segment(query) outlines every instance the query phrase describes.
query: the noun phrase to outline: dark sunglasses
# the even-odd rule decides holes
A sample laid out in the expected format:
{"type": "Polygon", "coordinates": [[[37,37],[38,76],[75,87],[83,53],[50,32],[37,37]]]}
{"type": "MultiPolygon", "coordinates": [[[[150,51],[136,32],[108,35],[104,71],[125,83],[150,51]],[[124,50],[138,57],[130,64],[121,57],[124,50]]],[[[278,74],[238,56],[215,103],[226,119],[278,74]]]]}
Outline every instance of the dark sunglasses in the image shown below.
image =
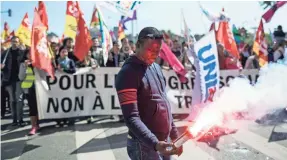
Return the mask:
{"type": "Polygon", "coordinates": [[[142,39],[146,39],[159,40],[163,39],[163,36],[161,35],[147,35],[141,38],[142,39]]]}

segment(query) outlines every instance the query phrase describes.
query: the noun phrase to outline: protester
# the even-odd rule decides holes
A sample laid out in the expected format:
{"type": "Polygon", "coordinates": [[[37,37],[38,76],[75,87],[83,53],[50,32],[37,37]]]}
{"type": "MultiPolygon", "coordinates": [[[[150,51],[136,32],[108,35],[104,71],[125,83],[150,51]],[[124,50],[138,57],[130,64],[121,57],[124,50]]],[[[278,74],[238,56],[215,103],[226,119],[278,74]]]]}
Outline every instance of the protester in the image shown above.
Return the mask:
{"type": "Polygon", "coordinates": [[[78,62],[78,58],[75,56],[74,52],[74,48],[73,44],[74,42],[72,38],[68,37],[69,38],[65,38],[63,41],[63,46],[67,49],[68,53],[68,58],[74,61],[74,63],[77,63],[78,62]]]}
{"type": "Polygon", "coordinates": [[[6,86],[6,85],[2,83],[3,77],[3,72],[2,68],[3,69],[5,65],[4,58],[6,61],[6,48],[2,46],[1,47],[1,119],[5,118],[6,111],[7,110],[5,109],[10,107],[9,102],[9,95],[5,88],[6,86]]]}
{"type": "Polygon", "coordinates": [[[130,46],[132,54],[134,54],[136,51],[136,46],[133,41],[129,41],[130,46]]]}
{"type": "Polygon", "coordinates": [[[87,67],[93,67],[91,68],[95,69],[99,66],[97,62],[93,57],[92,59],[92,54],[90,50],[87,55],[83,61],[83,63],[82,61],[79,65],[80,68],[87,67]]]}
{"type": "Polygon", "coordinates": [[[120,51],[122,54],[123,52],[125,56],[128,57],[130,56],[128,55],[132,54],[132,52],[128,39],[129,38],[123,38],[121,41],[122,46],[120,51]]]}
{"type": "Polygon", "coordinates": [[[259,63],[259,59],[258,55],[255,55],[257,54],[253,52],[253,55],[249,56],[246,61],[244,68],[245,69],[258,69],[260,68],[259,63]]]}
{"type": "Polygon", "coordinates": [[[51,42],[50,45],[51,50],[49,51],[51,51],[52,59],[52,63],[54,68],[58,67],[57,66],[57,60],[59,57],[58,50],[59,52],[59,45],[55,42],[51,42]]]}
{"type": "Polygon", "coordinates": [[[218,51],[218,55],[220,70],[224,70],[237,69],[242,69],[242,67],[238,59],[237,59],[227,52],[222,44],[218,43],[217,46],[218,51]]]}
{"type": "Polygon", "coordinates": [[[130,158],[134,160],[137,159],[170,159],[170,155],[175,154],[182,154],[182,147],[178,149],[167,150],[167,147],[172,147],[172,144],[169,139],[174,140],[178,137],[178,133],[173,121],[170,108],[171,107],[167,99],[167,96],[165,90],[165,83],[160,66],[154,63],[159,54],[163,37],[161,33],[156,28],[150,27],[146,27],[139,32],[138,40],[136,44],[137,48],[136,53],[127,60],[118,74],[116,80],[116,88],[125,122],[128,128],[127,151],[130,158]],[[150,96],[154,97],[153,99],[149,98],[150,96]]]}
{"type": "Polygon", "coordinates": [[[175,39],[173,42],[173,45],[171,49],[175,56],[181,61],[180,57],[181,59],[181,51],[182,49],[180,44],[178,40],[179,39],[175,39]]]}
{"type": "Polygon", "coordinates": [[[59,49],[60,57],[58,59],[58,64],[57,68],[60,72],[64,72],[70,74],[72,74],[76,72],[76,68],[74,60],[70,59],[69,57],[68,59],[68,49],[64,47],[62,47],[59,49]]]}
{"type": "Polygon", "coordinates": [[[245,66],[247,60],[249,56],[251,56],[252,51],[252,47],[247,44],[247,46],[246,44],[243,50],[240,54],[240,58],[242,66],[245,66]]]}
{"type": "Polygon", "coordinates": [[[13,120],[12,126],[17,126],[15,125],[23,126],[27,124],[23,121],[23,102],[21,98],[20,97],[22,93],[21,84],[18,77],[19,70],[19,66],[21,62],[23,59],[24,54],[22,50],[20,50],[19,45],[19,38],[15,36],[11,39],[11,47],[6,51],[4,60],[2,62],[2,66],[1,66],[3,74],[2,84],[4,85],[6,90],[8,91],[11,109],[13,120]]]}
{"type": "Polygon", "coordinates": [[[30,57],[30,53],[28,50],[26,53],[26,60],[22,63],[20,64],[19,75],[19,79],[21,82],[21,87],[24,91],[26,94],[28,102],[29,110],[29,114],[31,122],[32,127],[29,133],[29,135],[35,135],[39,129],[38,118],[38,114],[37,103],[35,87],[34,81],[35,81],[34,71],[34,67],[32,66],[30,57]]]}
{"type": "Polygon", "coordinates": [[[120,52],[120,50],[121,46],[119,41],[114,41],[113,43],[113,47],[110,53],[109,54],[108,59],[106,65],[106,67],[120,67],[127,58],[128,58],[124,53],[120,52]]]}
{"type": "Polygon", "coordinates": [[[274,36],[275,42],[280,43],[280,42],[284,42],[286,34],[284,32],[281,25],[278,26],[276,32],[275,30],[273,34],[274,36]]]}
{"type": "Polygon", "coordinates": [[[100,46],[100,44],[98,38],[94,38],[92,39],[93,43],[93,44],[90,50],[92,54],[92,59],[93,57],[96,61],[97,59],[97,63],[100,67],[104,67],[105,66],[104,62],[103,53],[104,55],[103,50],[100,46]]]}

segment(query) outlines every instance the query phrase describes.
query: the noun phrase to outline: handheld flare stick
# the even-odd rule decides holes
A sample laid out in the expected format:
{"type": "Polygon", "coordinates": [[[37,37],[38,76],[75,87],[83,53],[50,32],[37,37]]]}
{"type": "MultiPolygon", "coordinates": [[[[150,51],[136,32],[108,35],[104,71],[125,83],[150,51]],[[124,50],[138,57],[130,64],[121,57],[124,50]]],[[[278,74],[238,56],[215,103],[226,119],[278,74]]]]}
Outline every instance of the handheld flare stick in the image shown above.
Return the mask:
{"type": "Polygon", "coordinates": [[[186,142],[191,139],[196,140],[196,141],[203,137],[205,132],[204,131],[206,130],[201,130],[201,131],[195,134],[192,133],[192,127],[188,127],[188,129],[173,142],[174,146],[174,147],[178,148],[180,147],[186,142]]]}
{"type": "Polygon", "coordinates": [[[173,142],[175,147],[177,148],[181,147],[184,143],[190,139],[194,138],[194,136],[189,132],[191,131],[187,130],[181,135],[173,142]]]}

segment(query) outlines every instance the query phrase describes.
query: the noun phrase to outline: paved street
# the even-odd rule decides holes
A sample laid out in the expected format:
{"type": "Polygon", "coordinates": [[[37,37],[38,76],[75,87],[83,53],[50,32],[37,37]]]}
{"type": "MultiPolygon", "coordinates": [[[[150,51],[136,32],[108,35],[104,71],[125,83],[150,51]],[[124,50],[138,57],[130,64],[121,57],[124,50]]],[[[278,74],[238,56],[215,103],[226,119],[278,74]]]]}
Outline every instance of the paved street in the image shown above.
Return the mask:
{"type": "MultiPolygon", "coordinates": [[[[2,120],[1,131],[1,159],[6,160],[10,159],[17,160],[87,160],[91,159],[120,160],[127,160],[126,145],[127,129],[122,122],[120,123],[115,119],[111,121],[110,116],[103,116],[94,119],[93,124],[87,124],[85,120],[78,121],[74,126],[55,127],[56,122],[46,122],[41,124],[42,129],[39,134],[31,137],[25,136],[29,132],[30,126],[22,127],[24,128],[13,127],[9,125],[11,119],[6,119],[2,120]]],[[[278,123],[278,117],[276,122],[270,120],[268,125],[260,125],[252,121],[241,120],[237,125],[241,125],[240,130],[233,134],[223,136],[209,141],[201,142],[195,142],[191,140],[184,144],[184,151],[181,157],[175,157],[179,160],[242,160],[286,160],[287,154],[287,123],[278,123]]],[[[176,124],[182,133],[187,122],[177,120],[176,124]]]]}

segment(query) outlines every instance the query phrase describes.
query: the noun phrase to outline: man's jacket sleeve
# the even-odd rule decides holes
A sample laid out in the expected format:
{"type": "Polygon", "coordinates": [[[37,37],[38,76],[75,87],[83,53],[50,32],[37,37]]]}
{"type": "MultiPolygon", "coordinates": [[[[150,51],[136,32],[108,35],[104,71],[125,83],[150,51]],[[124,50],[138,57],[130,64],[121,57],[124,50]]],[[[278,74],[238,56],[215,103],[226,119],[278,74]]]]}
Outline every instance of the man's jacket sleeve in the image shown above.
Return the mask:
{"type": "Polygon", "coordinates": [[[137,91],[139,87],[139,78],[138,74],[135,70],[135,69],[130,67],[130,66],[125,65],[122,69],[117,76],[116,81],[116,87],[118,96],[125,122],[130,131],[142,142],[151,149],[155,149],[156,144],[158,143],[158,140],[156,136],[151,132],[141,120],[140,117],[137,102],[137,91]]]}

